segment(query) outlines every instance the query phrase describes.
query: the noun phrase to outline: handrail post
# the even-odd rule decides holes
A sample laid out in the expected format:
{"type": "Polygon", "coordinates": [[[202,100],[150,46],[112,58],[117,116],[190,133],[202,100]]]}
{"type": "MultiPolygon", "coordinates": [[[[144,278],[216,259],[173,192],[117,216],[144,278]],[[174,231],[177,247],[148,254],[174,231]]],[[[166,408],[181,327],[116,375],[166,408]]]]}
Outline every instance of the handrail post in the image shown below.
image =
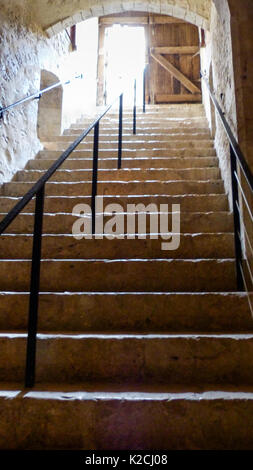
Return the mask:
{"type": "Polygon", "coordinates": [[[123,117],[123,93],[122,93],[119,98],[119,127],[118,146],[118,169],[121,169],[122,151],[122,135],[123,117]]]}
{"type": "Polygon", "coordinates": [[[135,136],[136,132],[136,78],[134,81],[134,97],[133,114],[133,133],[135,136]]]}
{"type": "Polygon", "coordinates": [[[92,187],[92,199],[91,203],[92,221],[92,235],[96,234],[95,233],[96,227],[96,204],[97,186],[98,166],[98,162],[99,140],[99,121],[95,125],[94,129],[94,133],[93,154],[93,166],[92,187]]]}
{"type": "Polygon", "coordinates": [[[27,345],[26,360],[25,387],[30,388],[34,387],[35,380],[36,358],[37,329],[38,319],[39,294],[40,286],[41,249],[42,241],[43,218],[45,185],[43,185],[36,195],[35,209],[34,224],[33,243],[32,262],[31,271],[30,292],[29,307],[28,330],[27,345]]]}
{"type": "Polygon", "coordinates": [[[143,72],[143,113],[147,112],[146,111],[146,67],[145,65],[143,72]]]}
{"type": "Polygon", "coordinates": [[[237,288],[240,291],[244,291],[244,285],[242,273],[242,253],[241,230],[241,226],[239,208],[239,200],[238,183],[236,178],[237,170],[237,161],[235,153],[231,145],[230,146],[231,173],[232,189],[233,210],[234,220],[234,238],[235,248],[236,266],[237,288]]]}

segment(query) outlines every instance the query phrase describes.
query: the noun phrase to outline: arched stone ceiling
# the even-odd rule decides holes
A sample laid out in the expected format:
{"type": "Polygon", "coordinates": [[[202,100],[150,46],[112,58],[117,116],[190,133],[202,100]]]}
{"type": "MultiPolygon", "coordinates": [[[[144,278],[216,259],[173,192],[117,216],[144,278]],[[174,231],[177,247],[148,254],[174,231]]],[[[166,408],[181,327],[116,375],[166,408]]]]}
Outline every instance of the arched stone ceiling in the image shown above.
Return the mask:
{"type": "Polygon", "coordinates": [[[211,5],[212,0],[27,0],[27,4],[32,20],[46,30],[50,36],[59,32],[65,28],[91,17],[126,11],[140,11],[151,12],[170,15],[187,21],[205,29],[209,29],[209,24],[211,5]]]}

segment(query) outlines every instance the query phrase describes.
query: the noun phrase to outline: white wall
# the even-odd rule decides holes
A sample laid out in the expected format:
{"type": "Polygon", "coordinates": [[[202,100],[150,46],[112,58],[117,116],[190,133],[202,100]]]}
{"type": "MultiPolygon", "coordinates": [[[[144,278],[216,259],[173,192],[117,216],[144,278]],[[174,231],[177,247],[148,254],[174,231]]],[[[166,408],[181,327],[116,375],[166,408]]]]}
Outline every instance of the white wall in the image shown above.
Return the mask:
{"type": "Polygon", "coordinates": [[[98,28],[98,18],[93,18],[77,24],[77,51],[71,53],[69,57],[66,57],[63,67],[65,77],[67,80],[70,73],[77,76],[83,74],[83,80],[76,80],[71,84],[64,87],[63,104],[63,115],[62,130],[67,128],[78,118],[82,115],[87,114],[93,111],[96,105],[97,71],[98,28]]]}

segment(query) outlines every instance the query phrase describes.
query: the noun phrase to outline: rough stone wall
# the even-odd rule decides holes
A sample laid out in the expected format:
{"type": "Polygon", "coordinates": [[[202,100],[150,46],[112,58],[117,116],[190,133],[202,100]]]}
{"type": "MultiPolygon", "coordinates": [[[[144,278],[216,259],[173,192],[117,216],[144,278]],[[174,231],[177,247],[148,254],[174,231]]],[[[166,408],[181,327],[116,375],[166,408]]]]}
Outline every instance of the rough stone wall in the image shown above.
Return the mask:
{"type": "MultiPolygon", "coordinates": [[[[210,66],[212,65],[214,82],[213,86],[216,96],[235,135],[238,139],[240,146],[249,165],[253,171],[253,64],[252,60],[253,50],[253,5],[252,0],[214,0],[215,6],[212,10],[210,33],[206,50],[202,50],[202,58],[203,66],[209,75],[210,66]],[[220,98],[223,93],[223,99],[220,98]]],[[[229,149],[226,136],[218,118],[215,119],[217,127],[215,141],[225,184],[230,197],[230,203],[231,209],[231,186],[229,149]]],[[[248,241],[253,239],[253,226],[249,213],[241,197],[241,206],[243,218],[242,235],[244,242],[244,255],[248,257],[248,262],[253,272],[253,256],[248,241]]],[[[249,207],[253,207],[253,199],[245,180],[241,173],[241,185],[248,201],[249,207]]],[[[212,116],[209,99],[203,85],[203,94],[206,111],[210,123],[212,116]]],[[[244,273],[247,280],[248,272],[247,268],[244,273]]],[[[246,283],[250,286],[249,278],[246,283]]]]}
{"type": "MultiPolygon", "coordinates": [[[[25,4],[22,0],[18,0],[6,6],[6,2],[0,1],[0,9],[1,13],[0,26],[0,106],[4,107],[40,89],[40,70],[45,69],[51,71],[57,75],[60,79],[64,78],[62,65],[66,59],[69,49],[69,39],[64,31],[50,39],[39,28],[27,28],[25,4]]],[[[33,158],[42,146],[37,136],[37,125],[38,101],[32,101],[12,110],[4,115],[4,119],[0,121],[0,183],[10,180],[15,171],[19,168],[23,168],[29,158],[33,158]]]]}
{"type": "Polygon", "coordinates": [[[229,0],[232,18],[231,19],[231,30],[233,45],[234,68],[237,102],[238,128],[238,134],[241,147],[253,172],[253,115],[252,111],[253,107],[253,63],[252,59],[253,55],[253,4],[252,0],[229,0]]]}
{"type": "MultiPolygon", "coordinates": [[[[206,36],[206,48],[202,50],[202,67],[206,73],[209,80],[212,75],[213,87],[217,99],[236,137],[237,137],[237,119],[234,76],[233,59],[230,22],[231,18],[227,0],[220,0],[217,4],[218,8],[213,5],[211,11],[210,32],[206,36]],[[213,74],[210,74],[211,68],[213,74]]],[[[223,178],[225,182],[225,186],[230,198],[230,204],[232,203],[231,198],[231,191],[230,158],[228,141],[220,119],[215,113],[215,145],[218,155],[223,178]]],[[[213,109],[210,103],[209,95],[203,83],[203,99],[210,125],[213,126],[212,117],[213,109]]]]}
{"type": "MultiPolygon", "coordinates": [[[[241,0],[240,2],[233,0],[229,0],[232,18],[231,19],[231,29],[233,45],[234,68],[236,93],[238,124],[238,132],[239,142],[248,163],[253,172],[253,75],[253,63],[252,59],[253,53],[253,4],[252,0],[241,0]]],[[[247,282],[248,287],[252,286],[248,271],[248,265],[253,273],[253,254],[249,242],[252,244],[253,236],[253,226],[251,216],[242,199],[241,200],[244,227],[247,233],[244,234],[245,246],[245,253],[248,259],[248,264],[244,274],[246,274],[247,282]]],[[[248,204],[252,212],[253,202],[253,196],[244,177],[241,174],[241,183],[244,193],[247,198],[248,204]]]]}

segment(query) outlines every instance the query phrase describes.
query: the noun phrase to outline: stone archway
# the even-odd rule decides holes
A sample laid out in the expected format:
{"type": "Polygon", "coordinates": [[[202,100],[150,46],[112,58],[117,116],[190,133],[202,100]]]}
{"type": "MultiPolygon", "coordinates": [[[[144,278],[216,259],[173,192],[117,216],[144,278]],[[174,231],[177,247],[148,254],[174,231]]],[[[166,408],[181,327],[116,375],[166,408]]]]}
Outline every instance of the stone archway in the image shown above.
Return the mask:
{"type": "Polygon", "coordinates": [[[141,0],[137,1],[121,0],[91,0],[58,0],[55,2],[46,1],[47,5],[39,0],[28,0],[33,13],[37,23],[41,25],[47,32],[50,37],[64,29],[94,16],[99,16],[126,11],[140,11],[164,14],[183,19],[188,22],[205,29],[209,29],[210,16],[210,12],[212,0],[141,0]]]}
{"type": "MultiPolygon", "coordinates": [[[[62,120],[62,110],[63,94],[63,90],[62,86],[60,86],[42,95],[39,102],[38,111],[38,136],[42,141],[45,136],[59,135],[61,134],[62,120]]],[[[41,70],[41,84],[40,89],[43,89],[56,83],[59,82],[59,78],[54,74],[46,70],[41,70]]]]}

